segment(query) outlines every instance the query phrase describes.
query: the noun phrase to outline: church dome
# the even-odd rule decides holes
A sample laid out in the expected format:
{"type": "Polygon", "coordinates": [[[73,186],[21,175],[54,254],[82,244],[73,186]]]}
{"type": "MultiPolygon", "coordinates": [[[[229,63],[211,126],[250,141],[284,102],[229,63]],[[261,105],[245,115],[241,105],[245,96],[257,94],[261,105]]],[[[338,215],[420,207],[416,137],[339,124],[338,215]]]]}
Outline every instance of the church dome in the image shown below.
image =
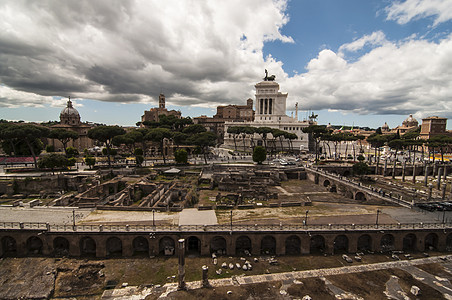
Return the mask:
{"type": "Polygon", "coordinates": [[[80,122],[80,115],[78,111],[72,106],[72,103],[70,99],[69,99],[67,103],[67,107],[66,107],[61,111],[60,116],[60,123],[63,124],[74,125],[78,125],[80,122]]]}
{"type": "Polygon", "coordinates": [[[382,131],[389,131],[390,130],[389,125],[385,122],[386,123],[382,126],[381,130],[382,128],[382,131]]]}
{"type": "Polygon", "coordinates": [[[418,122],[412,115],[411,113],[408,118],[404,121],[402,123],[403,126],[408,127],[418,126],[418,122]]]}

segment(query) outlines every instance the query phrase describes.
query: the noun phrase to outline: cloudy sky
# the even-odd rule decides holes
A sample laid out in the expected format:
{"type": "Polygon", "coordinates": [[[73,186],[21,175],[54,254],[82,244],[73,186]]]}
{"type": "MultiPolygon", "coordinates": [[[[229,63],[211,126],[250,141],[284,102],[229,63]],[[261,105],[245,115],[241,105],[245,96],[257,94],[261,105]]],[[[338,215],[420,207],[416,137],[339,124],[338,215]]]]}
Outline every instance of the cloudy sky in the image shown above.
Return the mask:
{"type": "MultiPolygon", "coordinates": [[[[319,123],[379,127],[387,121],[391,128],[398,125],[411,113],[418,119],[434,115],[452,118],[452,0],[412,0],[400,1],[378,0],[294,0],[290,1],[252,0],[198,0],[153,1],[101,0],[33,1],[5,0],[0,2],[0,118],[12,120],[41,121],[56,120],[70,95],[83,120],[111,124],[131,125],[139,121],[144,110],[155,106],[160,92],[165,93],[168,108],[181,110],[184,116],[214,115],[217,104],[244,104],[247,98],[254,98],[254,84],[262,80],[265,68],[275,75],[282,91],[289,93],[287,108],[293,110],[296,101],[302,110],[299,117],[304,119],[310,110],[319,115],[319,123]]],[[[452,128],[450,119],[447,128],[452,128]]]]}

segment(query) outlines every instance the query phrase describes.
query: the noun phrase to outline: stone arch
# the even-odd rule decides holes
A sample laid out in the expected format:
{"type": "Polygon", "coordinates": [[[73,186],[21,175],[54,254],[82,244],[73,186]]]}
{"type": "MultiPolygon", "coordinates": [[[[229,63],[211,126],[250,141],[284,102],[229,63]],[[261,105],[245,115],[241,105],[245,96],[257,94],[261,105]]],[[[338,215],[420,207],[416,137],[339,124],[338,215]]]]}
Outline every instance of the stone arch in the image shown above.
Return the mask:
{"type": "Polygon", "coordinates": [[[325,240],[323,236],[319,235],[315,235],[311,237],[310,242],[310,253],[312,254],[319,253],[323,253],[325,250],[325,240]]]}
{"type": "Polygon", "coordinates": [[[175,251],[175,241],[171,237],[165,236],[159,240],[159,253],[166,256],[170,256],[174,255],[175,251]]]}
{"type": "Polygon", "coordinates": [[[113,257],[118,257],[122,256],[122,242],[119,238],[115,237],[111,237],[107,239],[106,244],[106,255],[110,257],[115,256],[113,257]]]}
{"type": "Polygon", "coordinates": [[[371,251],[372,249],[372,239],[370,235],[368,234],[363,234],[365,235],[361,235],[358,239],[357,245],[357,249],[360,251],[371,251]]]}
{"type": "Polygon", "coordinates": [[[451,233],[447,235],[446,240],[446,251],[452,251],[452,233],[451,233]]]}
{"type": "Polygon", "coordinates": [[[96,256],[96,242],[90,237],[83,237],[80,241],[80,252],[81,256],[96,256]]]}
{"type": "Polygon", "coordinates": [[[236,243],[236,255],[250,254],[252,251],[252,244],[250,238],[247,236],[241,236],[237,238],[236,243]]]}
{"type": "Polygon", "coordinates": [[[212,238],[210,245],[210,251],[211,253],[215,253],[218,255],[225,255],[227,246],[226,239],[220,236],[216,236],[212,238]]]}
{"type": "Polygon", "coordinates": [[[390,251],[394,250],[394,236],[391,234],[386,234],[384,235],[383,235],[380,241],[380,247],[382,251],[390,251]]]}
{"type": "Polygon", "coordinates": [[[337,193],[337,188],[335,184],[333,184],[333,186],[332,184],[329,190],[329,191],[333,193],[337,193]]]}
{"type": "Polygon", "coordinates": [[[31,236],[33,237],[28,238],[26,244],[27,250],[27,254],[42,254],[43,243],[41,239],[35,236],[31,236]]]}
{"type": "Polygon", "coordinates": [[[424,251],[435,250],[439,249],[438,248],[438,235],[434,233],[430,233],[425,237],[424,242],[424,251]]]}
{"type": "Polygon", "coordinates": [[[351,175],[351,174],[349,170],[345,170],[343,174],[344,177],[347,177],[351,175]]]}
{"type": "Polygon", "coordinates": [[[344,191],[344,195],[346,198],[353,199],[354,199],[354,195],[352,191],[348,190],[346,190],[344,191]]]}
{"type": "Polygon", "coordinates": [[[326,187],[330,186],[330,182],[327,178],[325,181],[324,179],[323,186],[326,187]]]}
{"type": "Polygon", "coordinates": [[[263,254],[272,255],[276,254],[276,240],[273,236],[267,235],[268,236],[264,236],[261,241],[261,253],[263,254]]]}
{"type": "Polygon", "coordinates": [[[2,252],[3,250],[2,256],[16,256],[17,254],[17,244],[15,239],[9,236],[5,236],[1,238],[2,252]]]}
{"type": "Polygon", "coordinates": [[[285,241],[285,254],[288,255],[297,255],[301,254],[301,241],[299,237],[295,235],[290,235],[285,241]]]}
{"type": "Polygon", "coordinates": [[[345,235],[338,235],[334,240],[333,245],[334,249],[334,253],[348,253],[349,243],[348,237],[345,235]]]}
{"type": "Polygon", "coordinates": [[[194,236],[190,236],[187,240],[186,249],[189,255],[200,255],[201,251],[201,241],[198,237],[194,236]]]}
{"type": "Polygon", "coordinates": [[[139,236],[135,238],[134,239],[132,242],[133,251],[133,255],[145,256],[149,255],[149,244],[148,240],[144,237],[143,236],[139,236]]]}
{"type": "Polygon", "coordinates": [[[355,200],[360,201],[366,201],[367,199],[366,200],[366,196],[363,192],[359,191],[355,193],[355,200]]]}
{"type": "Polygon", "coordinates": [[[53,245],[54,255],[57,256],[67,256],[69,253],[69,242],[66,238],[62,237],[56,237],[53,241],[53,245]]]}
{"type": "Polygon", "coordinates": [[[411,233],[406,235],[405,236],[403,239],[403,246],[402,250],[405,251],[416,251],[416,243],[417,239],[415,234],[411,233]]]}

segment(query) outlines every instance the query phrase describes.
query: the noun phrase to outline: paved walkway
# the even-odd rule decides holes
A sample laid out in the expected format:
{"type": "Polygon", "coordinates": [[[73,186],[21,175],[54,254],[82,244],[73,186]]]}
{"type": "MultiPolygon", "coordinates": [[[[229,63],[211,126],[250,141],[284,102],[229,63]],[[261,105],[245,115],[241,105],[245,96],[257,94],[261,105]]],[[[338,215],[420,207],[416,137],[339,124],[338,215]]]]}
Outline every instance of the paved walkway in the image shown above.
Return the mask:
{"type": "Polygon", "coordinates": [[[214,225],[218,224],[217,218],[214,210],[207,210],[197,211],[199,210],[195,208],[191,208],[189,209],[185,208],[182,212],[179,213],[179,225],[214,225]]]}

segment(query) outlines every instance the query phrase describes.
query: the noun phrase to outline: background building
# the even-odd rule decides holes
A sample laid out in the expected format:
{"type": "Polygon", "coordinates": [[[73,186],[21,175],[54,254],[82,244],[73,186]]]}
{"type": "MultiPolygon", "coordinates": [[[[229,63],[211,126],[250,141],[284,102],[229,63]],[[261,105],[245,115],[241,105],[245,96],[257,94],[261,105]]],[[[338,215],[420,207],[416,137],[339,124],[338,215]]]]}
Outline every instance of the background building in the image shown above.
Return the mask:
{"type": "MultiPolygon", "coordinates": [[[[224,145],[230,148],[234,146],[234,140],[232,135],[227,133],[229,127],[237,126],[266,127],[277,129],[291,133],[297,134],[297,139],[293,140],[290,146],[287,140],[282,146],[288,149],[291,146],[296,150],[308,150],[309,140],[308,134],[305,134],[302,129],[312,124],[317,124],[313,121],[298,121],[298,104],[296,104],[296,109],[295,117],[290,117],[286,115],[286,103],[288,94],[279,91],[279,84],[274,81],[274,76],[270,77],[266,76],[263,81],[255,85],[256,93],[255,114],[254,121],[237,122],[229,121],[225,122],[225,128],[224,145]]],[[[252,138],[259,145],[263,144],[262,138],[259,134],[255,134],[252,138]]],[[[247,137],[247,146],[251,151],[252,144],[251,137],[247,137]]],[[[273,143],[276,148],[281,147],[281,142],[273,143]]],[[[270,133],[269,138],[273,138],[270,133]]]]}
{"type": "Polygon", "coordinates": [[[218,143],[221,144],[224,142],[225,127],[224,125],[226,121],[233,122],[249,122],[254,120],[253,100],[249,98],[246,105],[234,105],[218,106],[216,115],[212,117],[202,116],[193,118],[194,123],[203,125],[207,130],[213,132],[217,135],[218,139],[218,143]]]}
{"type": "Polygon", "coordinates": [[[142,127],[144,122],[159,122],[159,116],[162,115],[168,116],[172,115],[180,119],[181,117],[181,113],[180,111],[172,110],[168,111],[165,106],[165,98],[164,94],[160,94],[159,97],[159,104],[158,108],[152,108],[148,111],[144,111],[144,115],[141,117],[142,127]]]}
{"type": "MultiPolygon", "coordinates": [[[[80,153],[85,149],[90,148],[94,146],[94,141],[88,138],[87,134],[89,130],[93,127],[87,123],[82,123],[80,115],[78,111],[74,108],[70,99],[67,102],[67,106],[61,111],[60,116],[60,124],[54,125],[50,129],[55,129],[60,128],[76,132],[79,136],[79,138],[73,141],[69,141],[67,147],[75,147],[80,153]]],[[[55,151],[64,151],[62,143],[56,139],[48,139],[48,144],[54,146],[55,151]]]]}

